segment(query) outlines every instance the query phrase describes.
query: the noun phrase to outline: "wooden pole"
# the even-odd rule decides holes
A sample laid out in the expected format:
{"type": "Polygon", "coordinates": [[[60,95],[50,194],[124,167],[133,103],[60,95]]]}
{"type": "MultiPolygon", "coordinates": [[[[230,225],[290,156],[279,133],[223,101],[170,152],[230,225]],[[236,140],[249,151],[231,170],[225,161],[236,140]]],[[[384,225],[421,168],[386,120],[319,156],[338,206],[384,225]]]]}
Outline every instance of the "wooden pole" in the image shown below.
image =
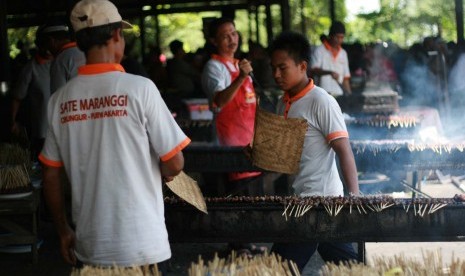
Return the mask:
{"type": "Polygon", "coordinates": [[[7,1],[0,1],[0,52],[1,56],[0,61],[1,59],[0,66],[0,93],[3,94],[7,92],[8,88],[8,84],[10,80],[10,72],[9,68],[10,64],[9,57],[9,46],[7,28],[7,1]]]}
{"type": "Polygon", "coordinates": [[[282,29],[283,31],[287,31],[290,30],[290,10],[289,1],[287,0],[282,0],[281,3],[281,17],[282,29]]]}
{"type": "Polygon", "coordinates": [[[266,10],[266,20],[267,38],[267,45],[270,45],[273,38],[273,31],[272,20],[271,9],[271,5],[268,1],[265,6],[266,10]]]}
{"type": "Polygon", "coordinates": [[[463,15],[464,17],[463,10],[463,0],[455,0],[455,8],[456,20],[457,38],[457,42],[458,46],[464,46],[464,20],[463,15]]]}
{"type": "Polygon", "coordinates": [[[330,17],[332,22],[334,22],[336,20],[335,9],[335,0],[330,0],[329,5],[330,3],[330,17]]]}

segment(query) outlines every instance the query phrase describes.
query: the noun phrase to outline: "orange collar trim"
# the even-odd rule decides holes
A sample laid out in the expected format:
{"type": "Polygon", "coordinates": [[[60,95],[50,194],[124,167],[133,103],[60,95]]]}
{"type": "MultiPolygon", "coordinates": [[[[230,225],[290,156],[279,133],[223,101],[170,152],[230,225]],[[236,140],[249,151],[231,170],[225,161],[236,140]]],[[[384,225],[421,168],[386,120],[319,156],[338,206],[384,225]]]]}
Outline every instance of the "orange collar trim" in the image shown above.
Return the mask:
{"type": "Polygon", "coordinates": [[[124,68],[119,64],[113,63],[99,63],[97,64],[90,64],[84,65],[78,68],[78,74],[81,75],[89,75],[105,73],[115,71],[125,72],[124,68]]]}
{"type": "Polygon", "coordinates": [[[283,103],[284,102],[286,106],[285,108],[284,117],[287,118],[287,115],[291,105],[292,104],[298,100],[303,97],[308,93],[314,88],[314,84],[313,79],[309,78],[309,83],[298,93],[292,97],[287,93],[289,92],[285,92],[283,99],[283,103]]]}
{"type": "Polygon", "coordinates": [[[337,49],[334,49],[329,43],[325,41],[324,44],[325,48],[329,51],[330,51],[334,59],[335,58],[338,56],[338,55],[341,49],[341,48],[339,45],[337,49]]]}
{"type": "Polygon", "coordinates": [[[71,42],[67,43],[64,45],[62,47],[60,51],[60,52],[73,47],[77,47],[77,43],[75,42],[71,42]]]}
{"type": "Polygon", "coordinates": [[[285,102],[289,102],[292,103],[298,100],[304,96],[312,89],[313,89],[314,85],[313,79],[309,79],[309,83],[298,93],[292,97],[289,95],[287,91],[286,92],[284,95],[283,99],[285,102]]]}
{"type": "Polygon", "coordinates": [[[211,58],[219,61],[223,63],[230,62],[234,64],[236,63],[237,59],[221,56],[216,54],[212,54],[211,57],[211,58]]]}
{"type": "Polygon", "coordinates": [[[50,59],[52,58],[47,58],[43,57],[38,54],[36,54],[34,58],[35,58],[36,62],[41,65],[46,63],[52,60],[50,59]]]}

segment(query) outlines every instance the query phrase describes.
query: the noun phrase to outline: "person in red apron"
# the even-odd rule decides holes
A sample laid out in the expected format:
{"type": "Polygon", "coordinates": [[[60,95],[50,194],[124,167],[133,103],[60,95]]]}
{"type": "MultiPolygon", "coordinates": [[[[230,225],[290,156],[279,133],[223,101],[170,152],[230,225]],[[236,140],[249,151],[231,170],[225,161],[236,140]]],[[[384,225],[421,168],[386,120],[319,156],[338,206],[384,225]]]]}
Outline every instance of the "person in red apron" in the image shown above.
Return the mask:
{"type": "MultiPolygon", "coordinates": [[[[202,85],[210,100],[210,104],[216,114],[216,133],[218,140],[221,145],[234,146],[246,146],[252,142],[256,107],[256,99],[253,85],[250,74],[253,70],[250,61],[245,59],[241,60],[235,59],[234,56],[238,48],[239,35],[232,20],[227,18],[219,18],[210,23],[209,34],[211,41],[216,48],[216,54],[213,54],[205,66],[202,76],[202,85]]],[[[229,174],[229,181],[235,181],[242,180],[260,175],[260,172],[239,172],[229,174]]]]}
{"type": "MultiPolygon", "coordinates": [[[[210,105],[215,114],[217,140],[221,145],[232,146],[246,146],[251,144],[253,138],[255,114],[257,104],[254,88],[250,75],[252,68],[250,61],[245,59],[239,60],[234,57],[239,45],[239,35],[232,20],[227,18],[218,18],[209,23],[209,35],[211,43],[216,47],[216,52],[206,64],[202,74],[202,87],[209,97],[210,105]]],[[[263,194],[263,185],[259,172],[235,172],[228,174],[228,181],[225,188],[227,195],[242,195],[257,196],[263,194]]],[[[229,243],[230,248],[241,254],[250,254],[263,253],[266,249],[251,244],[229,243]]]]}

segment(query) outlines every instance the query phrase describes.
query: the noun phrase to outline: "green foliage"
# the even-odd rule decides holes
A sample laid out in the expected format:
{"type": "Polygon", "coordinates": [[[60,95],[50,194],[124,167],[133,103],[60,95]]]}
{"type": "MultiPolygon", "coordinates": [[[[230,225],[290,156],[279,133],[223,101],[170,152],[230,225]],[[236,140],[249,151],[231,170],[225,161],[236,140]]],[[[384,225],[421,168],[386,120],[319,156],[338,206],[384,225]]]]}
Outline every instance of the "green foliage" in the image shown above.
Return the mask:
{"type": "Polygon", "coordinates": [[[363,43],[367,43],[381,40],[384,41],[392,41],[404,47],[408,47],[414,43],[422,41],[424,37],[431,36],[440,36],[447,41],[456,41],[455,10],[455,1],[423,0],[380,0],[381,9],[376,12],[358,15],[354,20],[349,23],[350,30],[358,30],[349,32],[346,37],[348,42],[358,41],[363,43]]]}
{"type": "Polygon", "coordinates": [[[35,47],[34,41],[35,39],[35,34],[37,27],[34,27],[30,28],[26,28],[8,29],[8,38],[9,40],[10,50],[9,54],[11,58],[14,58],[20,53],[20,49],[17,48],[18,42],[22,42],[24,45],[24,49],[28,50],[35,47]]]}
{"type": "MultiPolygon", "coordinates": [[[[436,0],[380,0],[380,11],[359,15],[349,20],[344,2],[360,0],[335,0],[336,18],[344,22],[347,30],[346,39],[348,43],[355,42],[368,43],[376,41],[392,41],[403,47],[407,47],[417,42],[421,42],[425,36],[440,36],[447,41],[456,41],[455,10],[455,1],[451,0],[444,1],[436,0]]],[[[186,52],[194,52],[206,43],[202,31],[202,17],[219,17],[221,12],[201,12],[199,13],[165,14],[158,15],[158,23],[154,16],[148,16],[144,18],[146,51],[152,46],[157,45],[169,58],[170,54],[168,44],[175,39],[183,40],[186,52]]],[[[312,44],[320,44],[319,38],[322,33],[327,34],[331,22],[329,0],[289,0],[291,29],[305,33],[312,44]]],[[[269,38],[266,29],[266,21],[265,8],[261,6],[258,13],[258,38],[257,34],[257,26],[254,11],[240,10],[236,11],[235,25],[243,37],[242,51],[248,51],[247,43],[249,39],[267,46],[269,38]]],[[[34,47],[34,41],[36,26],[31,28],[9,29],[8,34],[10,49],[10,56],[15,57],[19,52],[15,45],[20,40],[24,42],[28,48],[34,47]]],[[[140,30],[141,23],[137,19],[132,21],[137,29],[126,36],[132,55],[140,55],[141,51],[140,30]]],[[[278,34],[281,30],[281,11],[279,5],[274,4],[271,8],[273,35],[278,34]]]]}

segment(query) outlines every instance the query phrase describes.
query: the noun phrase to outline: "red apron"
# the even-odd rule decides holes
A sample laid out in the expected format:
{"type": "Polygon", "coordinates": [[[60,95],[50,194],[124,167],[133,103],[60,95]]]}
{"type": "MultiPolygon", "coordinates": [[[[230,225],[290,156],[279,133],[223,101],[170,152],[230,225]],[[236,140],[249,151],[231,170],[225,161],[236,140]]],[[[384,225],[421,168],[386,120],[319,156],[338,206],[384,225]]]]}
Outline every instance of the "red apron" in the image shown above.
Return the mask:
{"type": "MultiPolygon", "coordinates": [[[[217,115],[216,113],[216,126],[218,139],[221,145],[234,146],[245,146],[251,143],[253,138],[256,104],[256,99],[252,81],[249,75],[244,81],[232,100],[224,106],[221,109],[217,115]]],[[[240,71],[237,65],[239,61],[236,59],[232,60],[216,55],[212,55],[212,58],[219,61],[225,65],[231,76],[231,83],[239,76],[240,71]]],[[[232,180],[237,180],[254,176],[259,175],[259,172],[249,172],[245,173],[231,173],[229,178],[232,180]]]]}

